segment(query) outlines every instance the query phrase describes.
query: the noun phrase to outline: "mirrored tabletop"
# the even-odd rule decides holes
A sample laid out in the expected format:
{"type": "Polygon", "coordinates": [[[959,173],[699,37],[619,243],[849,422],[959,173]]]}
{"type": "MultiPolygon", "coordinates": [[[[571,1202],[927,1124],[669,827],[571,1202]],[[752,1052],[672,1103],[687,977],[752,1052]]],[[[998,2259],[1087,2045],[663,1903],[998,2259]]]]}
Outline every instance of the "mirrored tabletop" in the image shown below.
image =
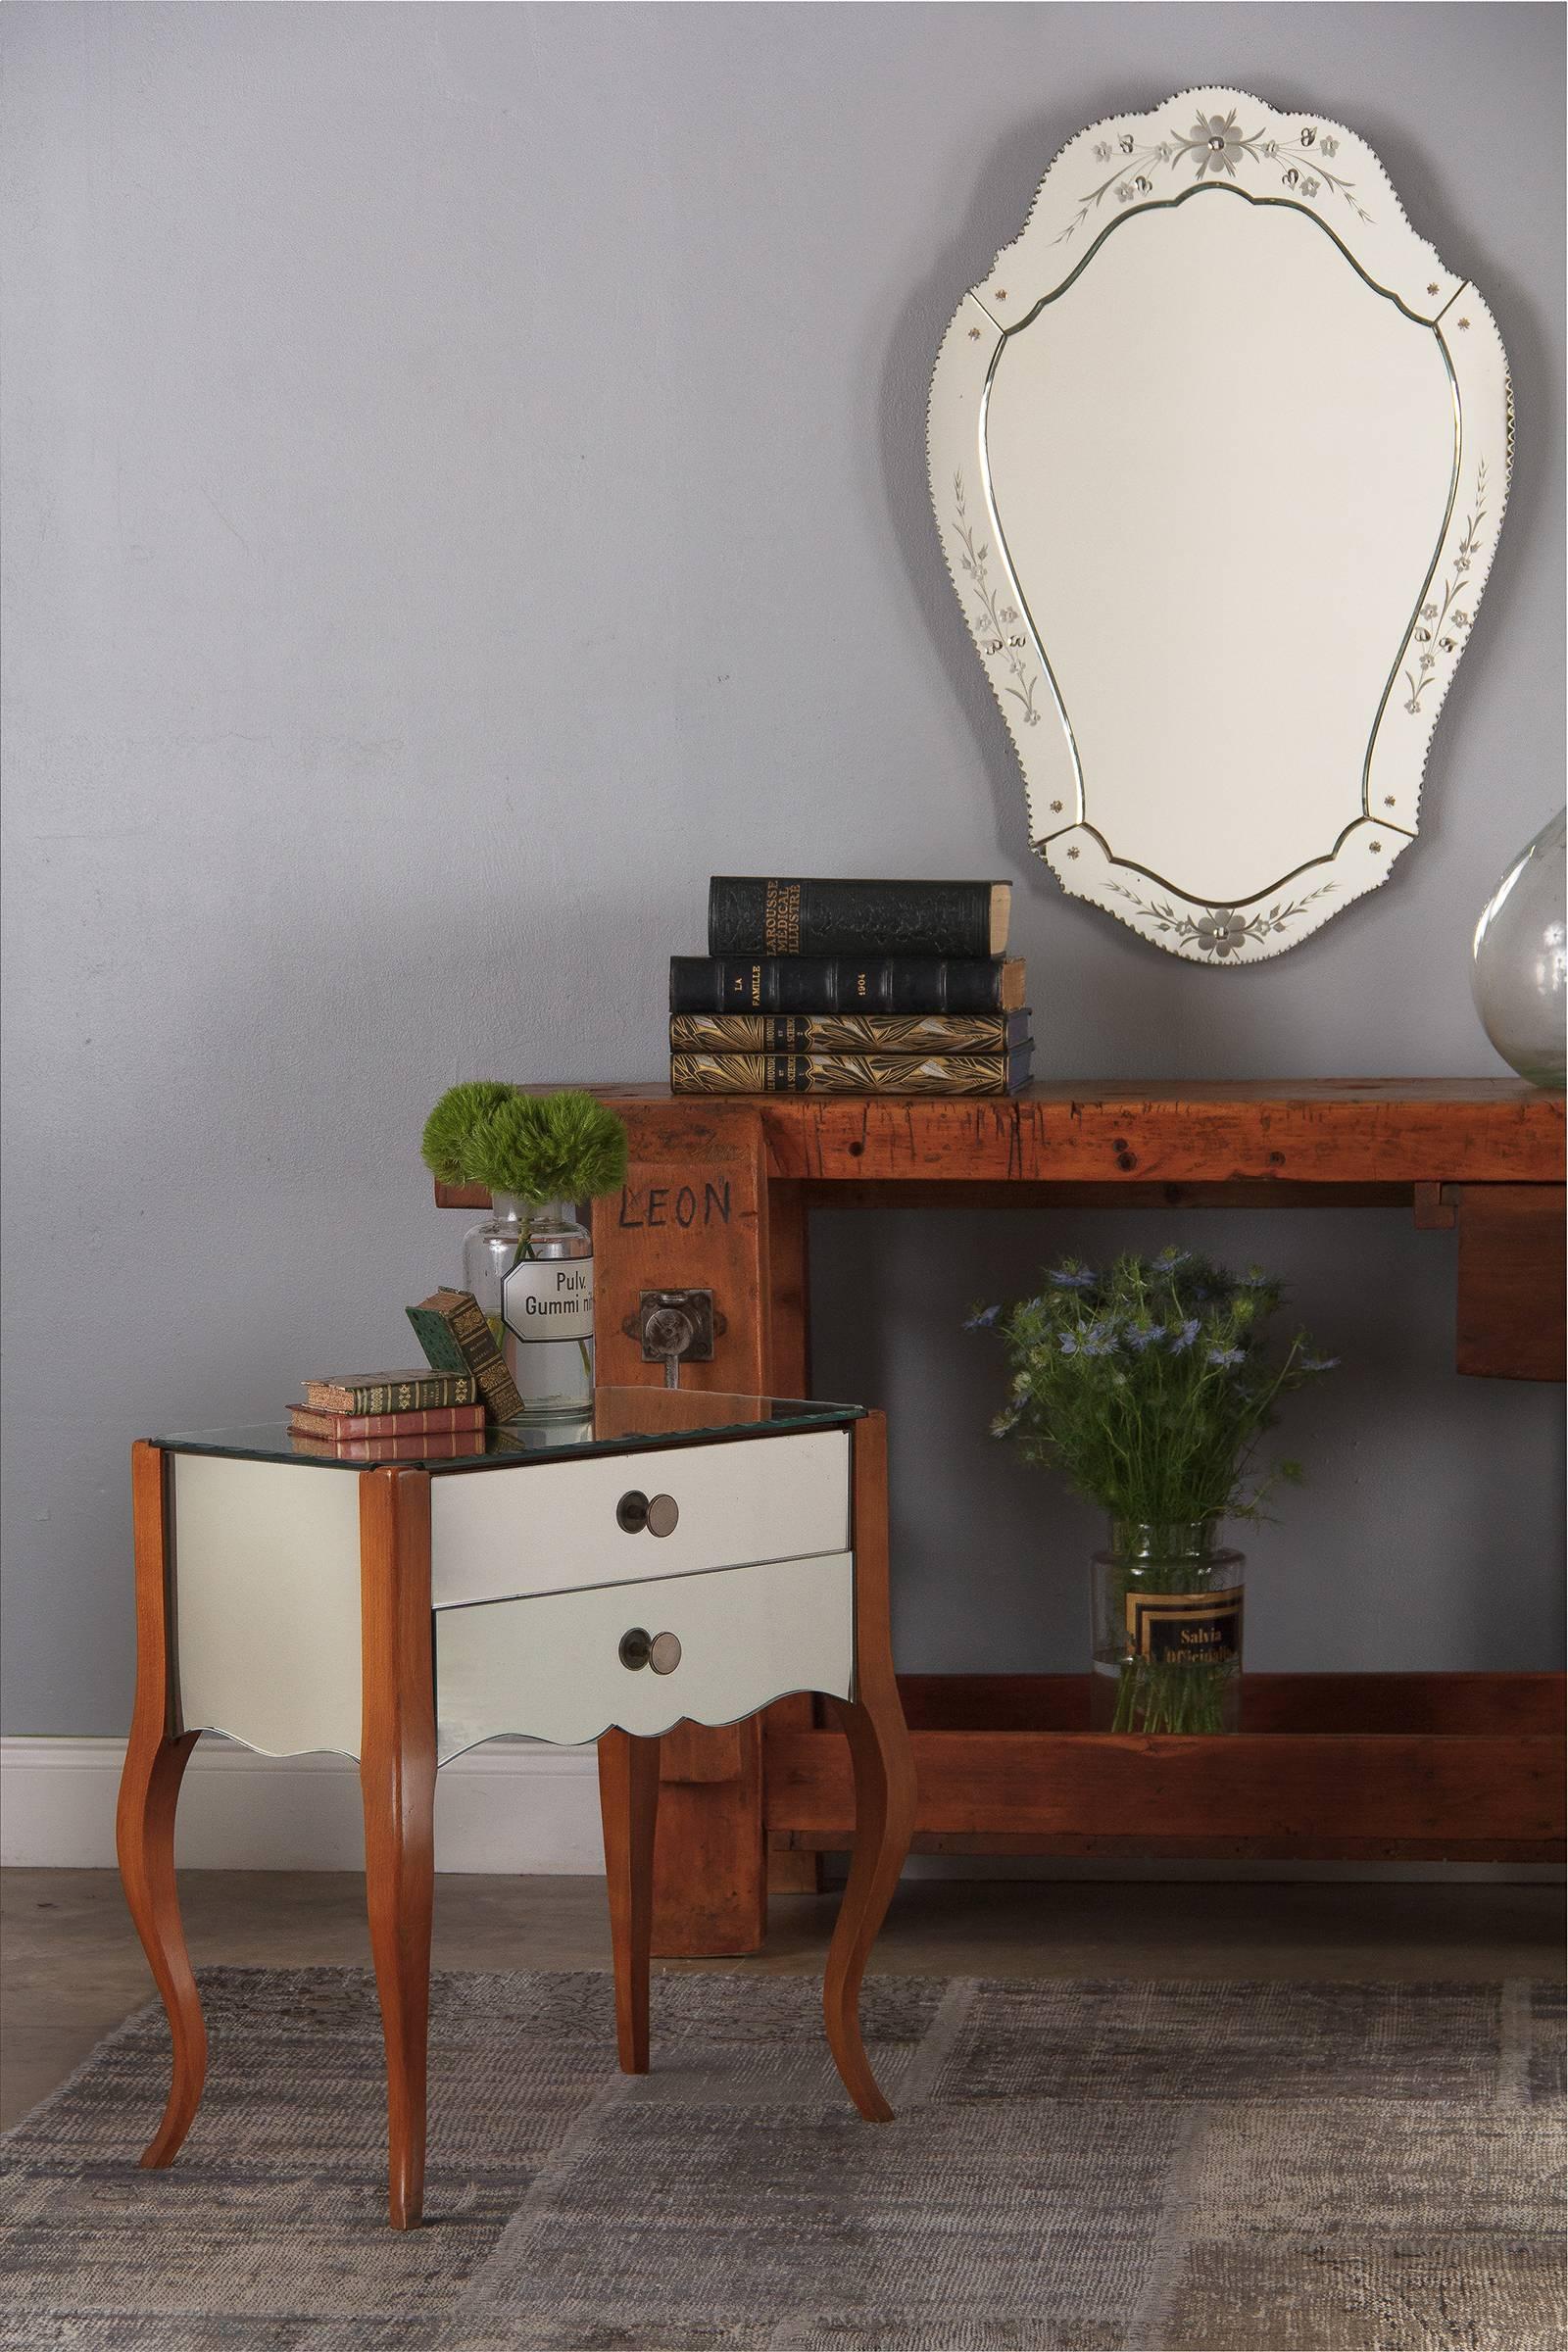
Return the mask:
{"type": "Polygon", "coordinates": [[[354,1470],[393,1463],[439,1473],[493,1469],[710,1440],[769,1436],[848,1424],[862,1416],[864,1408],[855,1404],[641,1387],[597,1389],[590,1413],[566,1419],[489,1423],[479,1432],[333,1441],[301,1435],[285,1420],[184,1431],[152,1441],[166,1451],[211,1454],[354,1470]]]}

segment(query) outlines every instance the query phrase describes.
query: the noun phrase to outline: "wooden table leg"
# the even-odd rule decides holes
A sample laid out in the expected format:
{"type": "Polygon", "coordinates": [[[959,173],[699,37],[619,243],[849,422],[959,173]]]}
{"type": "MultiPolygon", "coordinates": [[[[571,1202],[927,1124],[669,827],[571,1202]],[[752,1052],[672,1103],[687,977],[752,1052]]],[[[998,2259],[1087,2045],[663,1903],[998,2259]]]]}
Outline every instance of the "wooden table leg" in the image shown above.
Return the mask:
{"type": "Polygon", "coordinates": [[[660,1786],[660,1740],[637,1737],[616,1729],[603,1734],[598,1742],[599,1777],[612,1936],[618,2057],[623,2072],[645,2074],[649,2065],[649,2008],[655,1840],[660,1786]]]}
{"type": "MultiPolygon", "coordinates": [[[[646,1363],[625,1326],[644,1289],[692,1286],[710,1289],[728,1327],[716,1342],[713,1361],[682,1367],[681,1386],[750,1396],[768,1394],[771,1380],[770,1187],[760,1112],[756,1102],[694,1098],[627,1106],[631,1155],[621,1195],[593,1203],[597,1377],[604,1386],[658,1385],[662,1367],[646,1363]]],[[[717,1730],[685,1722],[664,1740],[662,1753],[661,1828],[654,1898],[653,1947],[662,1956],[701,1957],[751,1953],[761,1946],[766,1924],[766,1851],[761,1820],[760,1724],[756,1719],[717,1730]]]]}
{"type": "MultiPolygon", "coordinates": [[[[810,1397],[808,1224],[801,1183],[768,1181],[767,1190],[768,1230],[770,1392],[780,1397],[810,1397]]],[[[767,1839],[767,1892],[821,1892],[822,1855],[767,1839]]],[[[762,1718],[762,1742],[776,1730],[810,1730],[817,1720],[814,1694],[800,1691],[773,1703],[762,1718]]]]}
{"type": "Polygon", "coordinates": [[[367,1903],[386,2051],[389,2159],[389,2218],[394,2229],[411,2229],[420,2221],[425,2154],[428,1996],[433,1895],[433,1818],[436,1770],[428,1473],[385,1468],[363,1473],[360,1482],[363,1721],[360,1772],[365,1822],[367,1903]]]}
{"type": "Polygon", "coordinates": [[[874,2081],[863,2046],[857,2006],[864,1966],[898,1882],[912,1838],[916,1775],[893,1669],[889,1616],[886,1418],[874,1412],[856,1425],[854,1433],[854,1525],[857,1642],[857,1696],[854,1702],[828,1700],[848,1738],[854,1771],[857,1830],[851,1869],[827,1957],[823,1997],[827,2038],[837,2069],[859,2113],[869,2121],[889,2121],[893,2111],[874,2081]]]}
{"type": "Polygon", "coordinates": [[[162,2168],[172,2163],[197,2112],[205,2079],[207,2048],[205,2026],[181,1924],[173,1860],[175,1813],[182,1774],[200,1732],[180,1732],[173,1656],[164,1452],[147,1443],[137,1443],[132,1453],[137,1651],[137,1679],[131,1730],[120,1787],[117,1816],[117,1851],[126,1901],[168,2015],[172,2038],[172,2080],[162,2123],[139,2160],[144,2168],[162,2168]]]}

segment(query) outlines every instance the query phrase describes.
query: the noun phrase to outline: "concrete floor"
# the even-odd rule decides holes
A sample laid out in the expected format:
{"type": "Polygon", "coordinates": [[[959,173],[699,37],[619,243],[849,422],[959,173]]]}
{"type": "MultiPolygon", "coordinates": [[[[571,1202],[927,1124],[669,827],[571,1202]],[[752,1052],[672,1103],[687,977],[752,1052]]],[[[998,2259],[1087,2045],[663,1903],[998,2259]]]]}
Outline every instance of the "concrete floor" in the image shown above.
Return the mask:
{"type": "MultiPolygon", "coordinates": [[[[1311,1978],[1426,1981],[1561,1975],[1563,1890],[1558,1885],[1258,1883],[915,1882],[901,1886],[870,1966],[886,1973],[1084,1978],[1311,1978]]],[[[0,1872],[0,2127],[18,2120],[84,2059],[97,2040],[151,1995],[152,1985],[113,1872],[17,1869],[0,1872]]],[[[182,1872],[182,1907],[194,1964],[369,1964],[361,1879],[349,1873],[182,1872]]],[[[609,1968],[604,1884],[593,1878],[440,1877],[436,1881],[433,1965],[443,1968],[609,1968]]],[[[792,1973],[819,1970],[837,1896],[775,1896],[767,1950],[756,1959],[665,1964],[792,1973]]]]}

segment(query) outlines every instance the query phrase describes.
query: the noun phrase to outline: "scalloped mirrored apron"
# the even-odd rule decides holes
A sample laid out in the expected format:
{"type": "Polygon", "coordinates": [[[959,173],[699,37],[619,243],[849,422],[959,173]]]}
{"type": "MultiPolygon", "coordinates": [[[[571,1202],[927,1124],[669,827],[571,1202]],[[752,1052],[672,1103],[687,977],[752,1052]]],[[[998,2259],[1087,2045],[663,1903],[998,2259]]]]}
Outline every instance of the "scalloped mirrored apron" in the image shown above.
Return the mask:
{"type": "Polygon", "coordinates": [[[1083,131],[1050,165],[1023,232],[959,305],[936,363],[928,428],[936,517],[960,606],[1024,767],[1032,843],[1063,884],[1179,956],[1235,967],[1292,948],[1386,876],[1417,833],[1422,773],[1435,719],[1472,627],[1502,514],[1511,455],[1511,406],[1504,349],[1486,305],[1409,227],[1382,167],[1362,140],[1320,118],[1277,115],[1242,92],[1207,88],[1083,131]]]}

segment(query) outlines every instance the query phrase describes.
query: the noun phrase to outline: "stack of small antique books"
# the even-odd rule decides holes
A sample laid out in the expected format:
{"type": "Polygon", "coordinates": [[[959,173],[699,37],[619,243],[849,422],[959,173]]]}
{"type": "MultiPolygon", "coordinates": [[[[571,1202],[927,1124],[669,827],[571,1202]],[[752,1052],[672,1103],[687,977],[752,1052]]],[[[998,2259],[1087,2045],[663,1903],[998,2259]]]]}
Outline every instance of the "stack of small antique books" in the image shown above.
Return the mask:
{"type": "Polygon", "coordinates": [[[1005,956],[1011,886],[1006,882],[722,877],[710,881],[708,956],[670,958],[670,1083],[675,1094],[771,1092],[1001,1097],[1018,1092],[1029,1079],[1032,1048],[1023,960],[1005,956]]]}
{"type": "Polygon", "coordinates": [[[328,1376],[304,1382],[305,1403],[290,1405],[290,1432],[294,1450],[326,1458],[368,1462],[484,1454],[486,1410],[477,1380],[469,1373],[402,1371],[328,1376]]]}

